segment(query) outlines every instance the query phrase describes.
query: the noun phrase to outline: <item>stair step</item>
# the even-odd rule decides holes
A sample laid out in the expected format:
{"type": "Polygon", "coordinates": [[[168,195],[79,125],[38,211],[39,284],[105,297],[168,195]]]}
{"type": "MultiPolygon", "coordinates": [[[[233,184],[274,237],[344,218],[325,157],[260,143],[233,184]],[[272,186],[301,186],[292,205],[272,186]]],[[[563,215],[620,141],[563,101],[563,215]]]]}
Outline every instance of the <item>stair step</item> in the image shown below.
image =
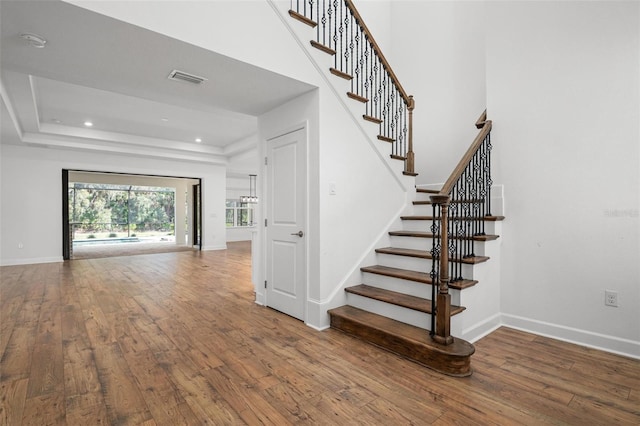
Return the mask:
{"type": "MultiPolygon", "coordinates": [[[[465,203],[474,204],[481,203],[485,201],[482,199],[469,199],[467,200],[451,200],[450,203],[461,204],[465,203]]],[[[418,201],[413,201],[413,205],[430,205],[433,203],[429,200],[416,200],[418,201]]]]}
{"type": "Polygon", "coordinates": [[[313,47],[322,51],[330,55],[335,55],[336,51],[335,50],[316,41],[312,40],[311,39],[310,43],[313,47]]]}
{"type": "Polygon", "coordinates": [[[375,117],[364,114],[363,117],[366,121],[369,121],[377,124],[381,124],[383,121],[382,119],[375,117]]]}
{"type": "MultiPolygon", "coordinates": [[[[376,253],[395,255],[419,258],[426,259],[432,259],[433,257],[430,251],[426,250],[421,250],[401,248],[388,247],[384,248],[375,249],[376,253]]],[[[474,256],[472,257],[467,257],[462,259],[454,258],[449,258],[449,262],[458,262],[466,264],[476,264],[480,263],[485,262],[490,258],[486,256],[474,256]]]]}
{"type": "MultiPolygon", "coordinates": [[[[486,221],[500,221],[504,220],[505,216],[498,216],[488,215],[490,216],[474,217],[468,217],[458,216],[450,218],[450,220],[471,220],[480,219],[486,221]]],[[[433,216],[401,216],[401,220],[423,220],[428,221],[433,220],[433,216]]]]}
{"type": "Polygon", "coordinates": [[[330,67],[330,72],[334,75],[344,79],[347,80],[352,80],[353,78],[353,76],[349,74],[332,67],[331,69],[330,67]]]}
{"type": "MultiPolygon", "coordinates": [[[[392,304],[406,308],[430,314],[432,313],[431,304],[431,300],[379,288],[363,284],[360,285],[349,287],[345,289],[346,292],[392,304]]],[[[455,315],[467,309],[464,307],[452,305],[451,308],[451,316],[455,315]]]]}
{"type": "Polygon", "coordinates": [[[406,159],[406,157],[397,155],[392,155],[394,154],[390,155],[390,158],[398,160],[405,161],[406,159]]]}
{"type": "Polygon", "coordinates": [[[416,192],[420,193],[439,194],[440,190],[436,189],[418,188],[416,188],[416,192]]]}
{"type": "Polygon", "coordinates": [[[453,343],[449,345],[444,345],[434,342],[429,335],[427,330],[349,306],[343,306],[328,311],[331,318],[331,327],[349,334],[442,373],[453,376],[460,377],[468,376],[472,374],[470,359],[475,350],[473,345],[461,339],[454,338],[453,343]]]}
{"type": "Polygon", "coordinates": [[[414,172],[403,171],[403,175],[410,176],[414,176],[412,177],[418,176],[418,173],[414,172]]]}
{"type": "Polygon", "coordinates": [[[395,139],[382,135],[378,135],[377,138],[378,140],[392,143],[395,142],[395,139]]]}
{"type": "Polygon", "coordinates": [[[293,10],[289,10],[289,15],[293,18],[313,28],[317,26],[317,23],[311,19],[293,10]]]}
{"type": "Polygon", "coordinates": [[[356,100],[360,102],[365,103],[369,102],[369,99],[352,92],[347,92],[347,96],[352,99],[356,100]]]}
{"type": "MultiPolygon", "coordinates": [[[[361,271],[390,277],[397,278],[430,285],[433,283],[429,273],[377,265],[374,266],[362,267],[361,271]]],[[[471,280],[460,280],[448,283],[450,288],[460,290],[474,286],[479,281],[471,280]]]]}
{"type": "MultiPolygon", "coordinates": [[[[409,237],[424,238],[432,238],[434,237],[433,233],[420,231],[391,231],[388,235],[397,236],[409,237]]],[[[487,235],[476,235],[470,238],[476,241],[492,241],[497,239],[500,237],[497,235],[487,235]]],[[[456,239],[461,239],[461,237],[449,237],[456,239]]],[[[411,219],[402,219],[405,220],[413,220],[411,219]]]]}

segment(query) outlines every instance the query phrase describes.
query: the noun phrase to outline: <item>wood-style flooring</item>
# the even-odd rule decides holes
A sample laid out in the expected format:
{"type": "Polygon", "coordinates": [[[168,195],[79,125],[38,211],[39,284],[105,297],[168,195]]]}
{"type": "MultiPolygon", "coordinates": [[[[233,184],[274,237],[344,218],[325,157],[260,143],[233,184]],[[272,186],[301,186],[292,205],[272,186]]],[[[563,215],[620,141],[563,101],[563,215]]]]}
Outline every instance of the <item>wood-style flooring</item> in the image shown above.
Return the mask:
{"type": "Polygon", "coordinates": [[[286,315],[255,304],[250,277],[250,246],[246,243],[231,243],[226,251],[197,251],[70,261],[65,263],[1,267],[0,378],[0,425],[217,425],[256,424],[469,425],[581,425],[640,424],[640,361],[630,359],[502,327],[477,343],[472,362],[474,373],[470,378],[450,378],[334,330],[319,332],[286,315]]]}
{"type": "Polygon", "coordinates": [[[114,257],[129,256],[145,254],[153,254],[186,251],[193,251],[198,249],[186,246],[179,246],[172,242],[129,242],[125,243],[91,244],[82,245],[78,244],[74,245],[72,260],[87,259],[92,259],[108,257],[114,257]]]}

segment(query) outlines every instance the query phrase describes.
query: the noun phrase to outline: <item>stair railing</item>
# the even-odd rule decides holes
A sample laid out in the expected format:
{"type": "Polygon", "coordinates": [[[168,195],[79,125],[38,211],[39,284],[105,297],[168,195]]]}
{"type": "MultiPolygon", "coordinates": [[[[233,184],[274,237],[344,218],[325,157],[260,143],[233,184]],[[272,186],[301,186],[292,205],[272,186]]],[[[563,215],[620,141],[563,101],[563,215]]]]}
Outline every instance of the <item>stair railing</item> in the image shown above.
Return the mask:
{"type": "Polygon", "coordinates": [[[350,81],[351,86],[348,97],[366,104],[364,119],[380,125],[378,139],[392,144],[392,158],[405,160],[405,174],[415,175],[415,157],[413,149],[413,111],[416,105],[413,97],[407,94],[351,0],[291,0],[290,15],[316,29],[316,40],[310,43],[315,47],[334,56],[334,63],[330,70],[333,74],[350,81]]]}
{"type": "Polygon", "coordinates": [[[476,126],[480,131],[438,194],[430,197],[433,207],[433,218],[431,230],[434,237],[432,251],[433,258],[431,276],[433,281],[432,290],[432,320],[431,335],[434,340],[443,344],[453,343],[453,338],[450,334],[451,297],[449,293],[449,284],[462,279],[462,259],[474,257],[474,237],[485,235],[485,216],[491,216],[491,147],[490,133],[493,123],[487,119],[486,109],[476,121],[476,126]]]}

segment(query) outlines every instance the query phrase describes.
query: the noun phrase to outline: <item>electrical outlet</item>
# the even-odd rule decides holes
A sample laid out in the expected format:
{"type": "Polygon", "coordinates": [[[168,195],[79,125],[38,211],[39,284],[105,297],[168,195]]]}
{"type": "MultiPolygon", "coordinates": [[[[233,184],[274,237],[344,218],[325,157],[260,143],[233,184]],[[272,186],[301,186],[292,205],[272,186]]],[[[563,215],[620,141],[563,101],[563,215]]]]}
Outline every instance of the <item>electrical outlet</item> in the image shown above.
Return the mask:
{"type": "Polygon", "coordinates": [[[605,291],[605,305],[607,306],[618,307],[618,293],[614,291],[606,290],[605,291]]]}

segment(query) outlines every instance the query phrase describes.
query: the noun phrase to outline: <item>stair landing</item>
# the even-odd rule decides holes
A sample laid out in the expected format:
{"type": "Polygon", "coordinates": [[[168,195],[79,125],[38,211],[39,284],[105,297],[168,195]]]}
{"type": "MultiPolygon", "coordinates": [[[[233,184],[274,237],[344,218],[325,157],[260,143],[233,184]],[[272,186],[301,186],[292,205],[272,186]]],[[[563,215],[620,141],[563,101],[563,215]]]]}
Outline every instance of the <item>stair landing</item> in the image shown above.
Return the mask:
{"type": "Polygon", "coordinates": [[[461,339],[455,338],[453,343],[449,345],[443,345],[433,341],[426,330],[350,306],[346,305],[329,311],[332,327],[354,336],[444,374],[457,377],[471,376],[472,372],[470,361],[475,349],[473,345],[461,339]]]}

